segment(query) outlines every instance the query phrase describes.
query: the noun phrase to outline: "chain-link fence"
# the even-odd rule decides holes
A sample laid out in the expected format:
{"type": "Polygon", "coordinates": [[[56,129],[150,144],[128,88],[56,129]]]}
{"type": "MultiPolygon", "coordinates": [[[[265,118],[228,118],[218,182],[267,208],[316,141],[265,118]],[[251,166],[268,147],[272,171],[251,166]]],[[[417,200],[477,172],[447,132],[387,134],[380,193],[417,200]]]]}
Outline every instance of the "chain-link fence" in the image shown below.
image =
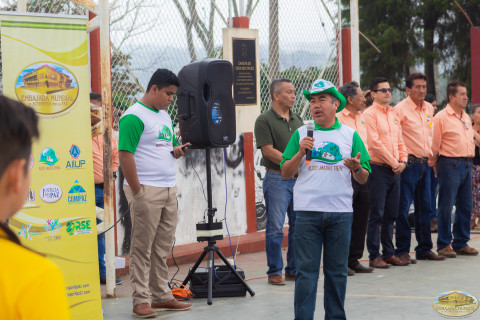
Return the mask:
{"type": "MultiPolygon", "coordinates": [[[[185,65],[192,61],[215,57],[222,58],[222,29],[228,26],[229,10],[234,17],[242,13],[235,0],[230,8],[229,1],[201,0],[116,0],[111,2],[112,85],[113,91],[114,116],[117,117],[142,95],[154,70],[158,68],[167,68],[177,73],[185,65]]],[[[312,82],[319,77],[338,83],[341,72],[341,65],[338,58],[339,47],[338,26],[340,0],[299,0],[295,1],[281,0],[245,0],[244,14],[250,18],[250,28],[259,29],[259,39],[261,99],[262,111],[270,106],[269,87],[270,81],[277,78],[290,78],[297,91],[297,96],[294,111],[306,118],[310,115],[301,91],[309,88],[312,82]]],[[[27,12],[78,14],[85,15],[86,11],[78,5],[68,0],[28,0],[27,5],[27,12]]],[[[2,10],[16,10],[16,0],[0,2],[2,10]]],[[[176,105],[174,102],[168,110],[172,118],[176,118],[176,105]]]]}

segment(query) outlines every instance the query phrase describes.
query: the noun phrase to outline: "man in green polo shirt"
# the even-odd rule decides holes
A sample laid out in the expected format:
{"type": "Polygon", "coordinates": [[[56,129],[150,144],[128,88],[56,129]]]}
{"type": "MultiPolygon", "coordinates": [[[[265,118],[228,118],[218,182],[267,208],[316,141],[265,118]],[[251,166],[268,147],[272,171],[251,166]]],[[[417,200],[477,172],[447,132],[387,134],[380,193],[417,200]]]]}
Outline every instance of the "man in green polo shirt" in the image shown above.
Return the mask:
{"type": "Polygon", "coordinates": [[[285,269],[285,279],[290,280],[295,280],[294,247],[294,237],[295,215],[293,208],[293,189],[295,182],[295,178],[284,179],[281,174],[280,167],[283,152],[295,130],[303,124],[302,118],[291,111],[295,101],[295,88],[289,79],[281,79],[273,80],[269,87],[273,106],[258,117],[255,124],[255,135],[257,148],[261,149],[263,157],[262,163],[266,168],[266,173],[263,182],[263,189],[267,215],[266,234],[266,250],[268,269],[268,283],[274,285],[284,285],[285,281],[282,276],[283,262],[281,247],[284,238],[283,227],[285,220],[285,214],[287,214],[289,223],[287,261],[287,265],[285,269]]]}

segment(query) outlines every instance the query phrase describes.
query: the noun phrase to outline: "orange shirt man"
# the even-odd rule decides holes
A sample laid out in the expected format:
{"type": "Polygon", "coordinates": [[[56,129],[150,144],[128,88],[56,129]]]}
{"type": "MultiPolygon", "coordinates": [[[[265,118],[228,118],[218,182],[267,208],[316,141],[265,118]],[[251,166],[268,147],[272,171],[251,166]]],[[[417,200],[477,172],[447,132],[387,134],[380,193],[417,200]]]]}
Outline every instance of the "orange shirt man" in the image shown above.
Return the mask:
{"type": "Polygon", "coordinates": [[[406,167],[407,153],[402,137],[401,127],[397,116],[392,107],[388,105],[391,99],[391,89],[387,79],[379,77],[372,80],[370,87],[374,101],[371,107],[364,111],[367,134],[368,151],[371,157],[370,163],[372,172],[369,178],[370,210],[367,231],[367,248],[369,252],[370,266],[377,268],[389,268],[392,264],[401,266],[408,265],[408,261],[400,260],[395,254],[393,243],[393,226],[397,216],[400,194],[400,175],[406,167]],[[384,249],[380,255],[380,241],[384,249]]]}
{"type": "MultiPolygon", "coordinates": [[[[391,92],[383,92],[379,91],[371,94],[377,96],[372,105],[363,113],[365,120],[367,132],[367,137],[368,151],[371,157],[371,163],[382,166],[387,165],[391,167],[392,171],[396,174],[400,174],[406,167],[407,153],[402,136],[401,127],[397,116],[393,108],[387,105],[391,98],[391,92]]],[[[388,88],[379,88],[387,90],[391,89],[387,82],[388,88]]]]}
{"type": "MultiPolygon", "coordinates": [[[[362,258],[364,251],[367,226],[370,207],[369,202],[369,197],[368,182],[362,185],[357,182],[352,176],[353,197],[352,205],[354,214],[351,231],[351,237],[349,250],[348,267],[348,274],[353,275],[356,273],[368,273],[373,272],[373,268],[364,266],[358,261],[362,258]]],[[[366,100],[361,89],[357,83],[353,81],[342,86],[339,90],[348,101],[344,109],[337,113],[337,117],[341,123],[356,130],[363,141],[364,145],[368,150],[367,141],[367,133],[364,118],[362,112],[364,109],[366,100]]]]}
{"type": "Polygon", "coordinates": [[[402,260],[413,263],[417,262],[409,256],[411,241],[411,227],[408,220],[408,214],[412,201],[415,201],[415,207],[420,209],[415,213],[415,232],[418,245],[415,249],[417,259],[424,260],[444,260],[444,256],[439,256],[430,251],[433,247],[430,228],[430,218],[432,214],[430,181],[432,172],[427,162],[432,153],[431,149],[433,108],[430,103],[424,101],[427,88],[427,77],[421,73],[411,73],[406,80],[406,91],[409,96],[394,107],[402,129],[402,134],[408,154],[408,167],[401,173],[401,185],[399,210],[396,222],[396,255],[402,260]],[[420,195],[417,199],[414,194],[420,195]]]}
{"type": "Polygon", "coordinates": [[[464,110],[468,103],[467,90],[464,83],[454,80],[447,85],[447,95],[450,103],[434,117],[433,124],[432,156],[429,160],[439,179],[439,206],[437,214],[438,232],[437,245],[439,254],[453,259],[457,254],[468,255],[477,255],[479,251],[467,245],[470,238],[470,217],[472,209],[472,159],[474,152],[473,130],[470,118],[464,110]],[[451,215],[454,203],[456,207],[453,231],[451,225],[451,215]]]}
{"type": "Polygon", "coordinates": [[[365,98],[362,90],[356,82],[352,81],[339,88],[346,92],[347,103],[345,107],[341,112],[337,113],[337,117],[341,123],[355,129],[360,136],[366,148],[368,149],[367,140],[367,131],[365,121],[362,112],[365,106],[365,98]],[[349,90],[356,90],[351,93],[347,92],[349,90]],[[351,95],[356,94],[353,96],[351,95]]]}

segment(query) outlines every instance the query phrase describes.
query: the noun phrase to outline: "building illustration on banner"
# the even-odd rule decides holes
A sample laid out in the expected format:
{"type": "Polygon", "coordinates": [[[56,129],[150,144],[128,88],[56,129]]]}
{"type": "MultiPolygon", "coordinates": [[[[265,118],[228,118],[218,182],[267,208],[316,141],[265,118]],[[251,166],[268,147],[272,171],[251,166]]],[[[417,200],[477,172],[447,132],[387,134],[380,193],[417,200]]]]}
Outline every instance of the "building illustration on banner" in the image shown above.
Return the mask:
{"type": "Polygon", "coordinates": [[[21,71],[16,80],[15,87],[16,94],[19,100],[35,109],[39,114],[55,114],[64,111],[74,104],[78,96],[78,84],[76,79],[72,72],[59,64],[40,62],[26,67],[21,71]]]}

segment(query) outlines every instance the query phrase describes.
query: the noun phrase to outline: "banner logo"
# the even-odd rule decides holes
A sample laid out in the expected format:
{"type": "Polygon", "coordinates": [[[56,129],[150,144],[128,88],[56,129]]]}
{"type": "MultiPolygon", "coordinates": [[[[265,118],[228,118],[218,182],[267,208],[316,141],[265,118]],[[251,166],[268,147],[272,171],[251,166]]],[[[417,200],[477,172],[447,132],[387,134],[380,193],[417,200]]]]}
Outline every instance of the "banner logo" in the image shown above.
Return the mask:
{"type": "Polygon", "coordinates": [[[38,208],[38,207],[35,203],[36,198],[35,196],[35,192],[34,190],[30,188],[25,200],[25,202],[23,206],[23,209],[38,208]]]}
{"type": "Polygon", "coordinates": [[[39,194],[40,197],[44,202],[49,203],[54,203],[58,201],[62,196],[62,190],[58,185],[54,184],[46,184],[40,189],[39,194]]]}
{"type": "Polygon", "coordinates": [[[85,220],[75,221],[71,220],[67,222],[67,224],[66,228],[68,234],[71,235],[88,234],[92,233],[91,226],[90,224],[91,220],[85,220]]]}
{"type": "Polygon", "coordinates": [[[85,190],[79,183],[77,179],[74,184],[70,189],[68,193],[68,203],[71,204],[79,204],[86,203],[87,201],[87,195],[85,190]]]}
{"type": "Polygon", "coordinates": [[[41,153],[39,162],[46,165],[51,166],[55,165],[59,160],[54,149],[50,148],[51,147],[47,147],[43,149],[41,153]]]}
{"type": "Polygon", "coordinates": [[[469,315],[473,313],[477,310],[479,306],[479,302],[477,298],[469,293],[461,291],[447,291],[449,292],[444,292],[436,296],[433,301],[433,309],[442,315],[452,317],[464,317],[469,315]]]}
{"type": "Polygon", "coordinates": [[[54,219],[47,219],[45,225],[44,224],[44,229],[51,235],[53,236],[57,234],[61,226],[61,225],[58,218],[54,219]]]}
{"type": "Polygon", "coordinates": [[[25,104],[31,107],[38,113],[46,115],[60,113],[66,110],[73,105],[77,98],[79,92],[77,79],[69,70],[59,64],[41,62],[27,66],[21,71],[16,80],[15,87],[15,91],[18,99],[25,104]]]}
{"type": "Polygon", "coordinates": [[[81,152],[79,147],[78,146],[73,144],[70,149],[69,152],[71,156],[74,160],[68,161],[67,160],[66,169],[79,169],[84,167],[86,163],[86,161],[84,160],[78,160],[81,152]]]}
{"type": "Polygon", "coordinates": [[[22,225],[20,232],[18,232],[18,235],[29,240],[33,240],[32,239],[29,232],[31,227],[32,227],[32,224],[28,224],[30,225],[22,225]]]}

